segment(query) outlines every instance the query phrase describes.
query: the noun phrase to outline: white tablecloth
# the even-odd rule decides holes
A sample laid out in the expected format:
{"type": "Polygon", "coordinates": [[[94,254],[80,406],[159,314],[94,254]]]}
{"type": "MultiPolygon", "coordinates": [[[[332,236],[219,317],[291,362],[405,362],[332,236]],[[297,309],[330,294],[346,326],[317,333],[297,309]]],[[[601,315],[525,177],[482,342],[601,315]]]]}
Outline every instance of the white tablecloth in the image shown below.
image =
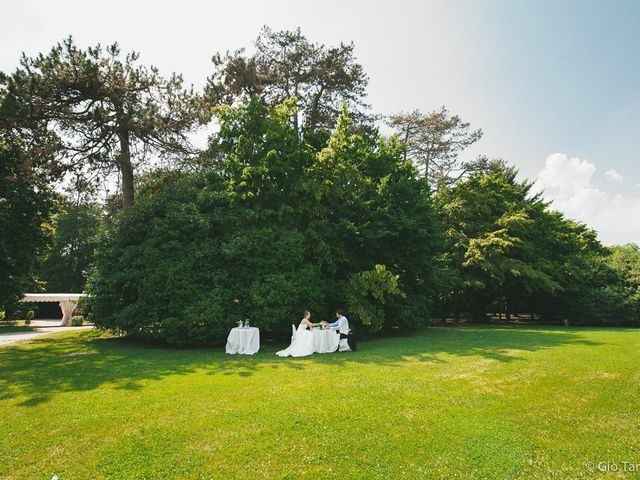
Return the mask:
{"type": "Polygon", "coordinates": [[[336,331],[337,330],[330,329],[332,330],[313,329],[314,351],[316,353],[332,353],[338,350],[339,343],[340,338],[336,331]]]}
{"type": "Polygon", "coordinates": [[[226,354],[242,354],[253,355],[259,351],[260,345],[259,329],[255,327],[245,328],[236,327],[230,330],[226,345],[226,354]]]}

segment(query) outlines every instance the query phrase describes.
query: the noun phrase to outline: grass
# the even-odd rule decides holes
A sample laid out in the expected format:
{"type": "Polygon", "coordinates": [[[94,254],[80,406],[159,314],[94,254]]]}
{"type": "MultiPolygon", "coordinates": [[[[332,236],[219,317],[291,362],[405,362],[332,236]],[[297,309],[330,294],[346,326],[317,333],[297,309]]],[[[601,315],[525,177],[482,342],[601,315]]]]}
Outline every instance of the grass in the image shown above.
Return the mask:
{"type": "Polygon", "coordinates": [[[60,333],[18,345],[0,347],[0,478],[7,479],[89,479],[243,479],[247,478],[314,479],[334,478],[481,479],[534,479],[638,478],[623,470],[623,462],[640,463],[640,388],[640,330],[527,327],[434,328],[412,336],[362,342],[358,352],[282,360],[273,354],[281,346],[266,346],[254,357],[227,356],[219,349],[178,350],[140,346],[93,331],[60,333]],[[607,474],[589,471],[584,462],[618,464],[618,472],[607,474]]]}

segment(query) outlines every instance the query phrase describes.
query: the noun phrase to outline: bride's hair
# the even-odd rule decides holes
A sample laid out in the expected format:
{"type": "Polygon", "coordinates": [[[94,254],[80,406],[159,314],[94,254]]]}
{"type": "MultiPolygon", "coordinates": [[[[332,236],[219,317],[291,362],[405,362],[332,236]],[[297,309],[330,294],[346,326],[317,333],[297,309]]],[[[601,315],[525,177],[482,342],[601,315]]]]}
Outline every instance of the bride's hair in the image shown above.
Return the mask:
{"type": "Polygon", "coordinates": [[[311,312],[307,310],[305,310],[303,314],[303,317],[305,317],[312,314],[311,313],[311,312]]]}

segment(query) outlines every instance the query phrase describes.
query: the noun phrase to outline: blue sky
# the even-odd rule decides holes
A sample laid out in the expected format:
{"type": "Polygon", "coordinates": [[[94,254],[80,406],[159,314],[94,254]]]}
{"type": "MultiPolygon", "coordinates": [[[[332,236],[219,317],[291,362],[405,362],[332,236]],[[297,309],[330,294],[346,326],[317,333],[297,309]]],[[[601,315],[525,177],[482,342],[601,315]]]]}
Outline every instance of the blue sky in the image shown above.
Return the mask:
{"type": "Polygon", "coordinates": [[[556,207],[597,229],[605,243],[640,242],[640,227],[629,227],[629,216],[640,218],[640,81],[640,0],[581,1],[465,0],[433,1],[257,1],[212,2],[88,1],[0,1],[0,71],[13,71],[22,51],[32,54],[49,49],[55,42],[72,33],[80,45],[118,41],[125,50],[137,49],[145,62],[157,65],[163,72],[180,71],[188,82],[200,87],[209,73],[212,53],[249,46],[263,24],[275,29],[300,27],[310,39],[328,44],[354,40],[358,57],[370,76],[369,99],[374,111],[385,114],[417,108],[427,112],[443,104],[485,132],[484,138],[466,154],[469,158],[481,153],[504,158],[518,166],[523,176],[538,180],[556,207]]]}
{"type": "MultiPolygon", "coordinates": [[[[638,150],[633,137],[640,138],[640,91],[637,86],[640,73],[640,2],[614,1],[605,2],[581,1],[539,2],[489,2],[490,7],[478,7],[482,2],[473,2],[478,12],[476,27],[484,25],[492,32],[483,37],[481,32],[477,52],[490,52],[486,61],[480,68],[480,76],[492,86],[488,88],[491,98],[508,104],[506,113],[519,123],[519,145],[530,144],[533,150],[522,152],[527,163],[522,169],[535,168],[535,159],[550,148],[616,168],[639,181],[638,150]]],[[[510,156],[516,162],[518,153],[514,150],[510,156]]]]}

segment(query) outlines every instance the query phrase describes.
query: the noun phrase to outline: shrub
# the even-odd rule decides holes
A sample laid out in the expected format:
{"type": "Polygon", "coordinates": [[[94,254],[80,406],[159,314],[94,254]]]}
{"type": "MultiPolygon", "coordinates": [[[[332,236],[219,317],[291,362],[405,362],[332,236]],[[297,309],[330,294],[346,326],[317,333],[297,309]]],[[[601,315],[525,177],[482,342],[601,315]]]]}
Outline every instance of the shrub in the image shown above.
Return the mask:
{"type": "Polygon", "coordinates": [[[211,197],[206,188],[211,186],[204,178],[192,178],[171,186],[151,199],[140,202],[124,214],[97,252],[96,273],[91,279],[85,306],[97,326],[127,333],[133,336],[178,345],[221,343],[238,320],[249,317],[253,325],[270,328],[286,327],[308,307],[317,308],[325,287],[321,282],[322,276],[314,265],[306,265],[305,237],[293,229],[275,226],[239,226],[241,212],[211,197]]]}
{"type": "Polygon", "coordinates": [[[81,315],[77,315],[79,316],[73,316],[71,322],[71,326],[82,326],[84,322],[84,317],[81,315]]]}
{"type": "Polygon", "coordinates": [[[25,325],[30,325],[35,315],[35,313],[33,310],[29,310],[26,315],[25,320],[25,325]]]}
{"type": "Polygon", "coordinates": [[[575,290],[568,292],[572,308],[567,314],[572,325],[581,325],[640,326],[640,248],[636,245],[629,245],[608,247],[605,255],[592,259],[582,273],[582,282],[575,290]]]}
{"type": "Polygon", "coordinates": [[[387,298],[394,295],[405,296],[398,288],[399,275],[393,275],[387,271],[384,265],[376,265],[374,270],[353,274],[346,286],[345,294],[351,310],[370,331],[374,332],[382,328],[385,318],[382,306],[386,303],[387,298]]]}

